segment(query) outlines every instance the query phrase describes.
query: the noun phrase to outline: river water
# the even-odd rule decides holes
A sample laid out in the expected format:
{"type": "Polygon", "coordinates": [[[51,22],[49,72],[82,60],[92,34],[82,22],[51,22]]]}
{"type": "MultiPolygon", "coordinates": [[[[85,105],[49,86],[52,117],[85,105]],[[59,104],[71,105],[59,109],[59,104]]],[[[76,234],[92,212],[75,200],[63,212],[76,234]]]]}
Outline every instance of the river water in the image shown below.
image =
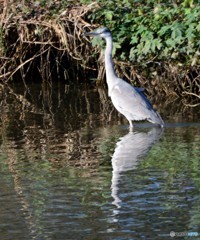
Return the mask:
{"type": "Polygon", "coordinates": [[[118,240],[137,239],[166,239],[177,238],[200,239],[200,109],[186,109],[181,105],[180,100],[173,102],[162,101],[157,105],[166,123],[165,129],[157,128],[149,123],[136,123],[133,132],[129,132],[127,121],[114,110],[105,90],[55,84],[45,81],[41,84],[28,84],[22,83],[0,87],[0,109],[1,113],[0,126],[0,239],[7,240],[39,239],[44,240],[114,239],[118,240]]]}

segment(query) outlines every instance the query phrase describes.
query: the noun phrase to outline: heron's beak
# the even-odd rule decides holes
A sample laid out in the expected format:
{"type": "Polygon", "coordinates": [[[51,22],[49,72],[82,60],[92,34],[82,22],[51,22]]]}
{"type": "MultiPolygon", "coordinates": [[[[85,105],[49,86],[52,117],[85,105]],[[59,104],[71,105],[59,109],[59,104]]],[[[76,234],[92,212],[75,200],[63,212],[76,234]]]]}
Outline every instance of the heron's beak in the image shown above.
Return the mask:
{"type": "Polygon", "coordinates": [[[82,36],[97,36],[99,34],[93,31],[91,32],[86,32],[81,35],[82,36]]]}

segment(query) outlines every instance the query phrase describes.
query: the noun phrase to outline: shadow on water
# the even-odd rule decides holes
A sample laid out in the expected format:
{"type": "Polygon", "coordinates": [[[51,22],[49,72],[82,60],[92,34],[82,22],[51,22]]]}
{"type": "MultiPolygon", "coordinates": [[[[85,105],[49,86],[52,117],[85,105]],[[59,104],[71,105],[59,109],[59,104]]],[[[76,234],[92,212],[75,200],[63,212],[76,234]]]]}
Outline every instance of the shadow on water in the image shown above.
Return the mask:
{"type": "Polygon", "coordinates": [[[85,87],[70,87],[59,83],[54,85],[50,82],[43,82],[42,85],[31,84],[27,85],[0,86],[0,108],[1,114],[0,121],[0,193],[0,235],[2,239],[121,239],[169,239],[171,230],[177,234],[183,232],[196,233],[200,234],[199,224],[200,184],[199,178],[200,170],[199,160],[200,152],[200,135],[199,112],[195,110],[186,112],[175,103],[170,109],[166,102],[158,104],[161,114],[167,121],[165,129],[155,128],[149,123],[137,123],[133,132],[128,132],[128,122],[114,110],[106,93],[103,89],[93,89],[85,87]]]}

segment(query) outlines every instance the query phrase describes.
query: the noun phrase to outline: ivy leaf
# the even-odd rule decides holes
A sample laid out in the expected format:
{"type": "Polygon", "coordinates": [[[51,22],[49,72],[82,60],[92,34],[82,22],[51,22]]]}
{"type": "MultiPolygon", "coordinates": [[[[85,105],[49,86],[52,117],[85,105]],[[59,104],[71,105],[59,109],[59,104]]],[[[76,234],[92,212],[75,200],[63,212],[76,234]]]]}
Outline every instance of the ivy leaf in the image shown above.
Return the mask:
{"type": "Polygon", "coordinates": [[[105,14],[105,18],[110,21],[112,20],[113,16],[113,12],[111,11],[106,11],[105,14]]]}
{"type": "Polygon", "coordinates": [[[166,43],[169,47],[174,48],[175,46],[175,41],[170,38],[171,39],[167,39],[166,43]]]}
{"type": "Polygon", "coordinates": [[[182,35],[182,33],[180,29],[179,28],[175,28],[172,32],[171,37],[174,39],[178,38],[176,37],[181,37],[182,35]]]}
{"type": "Polygon", "coordinates": [[[138,43],[138,37],[133,36],[131,39],[131,42],[129,43],[133,44],[138,43]]]}
{"type": "Polygon", "coordinates": [[[151,49],[154,53],[156,50],[156,49],[160,50],[162,46],[161,39],[154,39],[151,43],[151,49]]]}
{"type": "Polygon", "coordinates": [[[159,36],[161,36],[167,33],[167,31],[171,29],[171,26],[169,25],[167,26],[163,26],[158,32],[159,36]]]}
{"type": "Polygon", "coordinates": [[[179,36],[174,39],[176,43],[181,44],[183,43],[184,39],[182,36],[179,36]]]}
{"type": "Polygon", "coordinates": [[[144,46],[143,51],[144,54],[146,55],[149,51],[151,46],[151,42],[149,41],[147,41],[144,46]]]}
{"type": "Polygon", "coordinates": [[[200,22],[196,27],[197,31],[200,31],[200,22]]]}
{"type": "Polygon", "coordinates": [[[102,47],[104,43],[104,41],[99,37],[94,37],[91,42],[92,42],[92,46],[94,47],[98,45],[100,45],[102,47]]]}
{"type": "Polygon", "coordinates": [[[138,52],[137,49],[133,48],[131,48],[129,56],[129,58],[131,61],[135,61],[137,53],[138,52]]]}
{"type": "Polygon", "coordinates": [[[121,45],[119,43],[115,42],[114,41],[113,46],[112,54],[115,55],[116,51],[116,50],[121,48],[121,45]]]}

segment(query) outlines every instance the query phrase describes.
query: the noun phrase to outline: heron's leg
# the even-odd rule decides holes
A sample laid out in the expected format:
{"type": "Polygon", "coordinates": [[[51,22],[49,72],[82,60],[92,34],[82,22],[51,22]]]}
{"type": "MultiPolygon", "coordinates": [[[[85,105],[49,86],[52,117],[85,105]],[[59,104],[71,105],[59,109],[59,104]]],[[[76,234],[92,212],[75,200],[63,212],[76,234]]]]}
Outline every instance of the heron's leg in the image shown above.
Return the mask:
{"type": "Polygon", "coordinates": [[[130,131],[133,131],[133,124],[131,120],[128,120],[130,125],[129,127],[130,131]]]}

